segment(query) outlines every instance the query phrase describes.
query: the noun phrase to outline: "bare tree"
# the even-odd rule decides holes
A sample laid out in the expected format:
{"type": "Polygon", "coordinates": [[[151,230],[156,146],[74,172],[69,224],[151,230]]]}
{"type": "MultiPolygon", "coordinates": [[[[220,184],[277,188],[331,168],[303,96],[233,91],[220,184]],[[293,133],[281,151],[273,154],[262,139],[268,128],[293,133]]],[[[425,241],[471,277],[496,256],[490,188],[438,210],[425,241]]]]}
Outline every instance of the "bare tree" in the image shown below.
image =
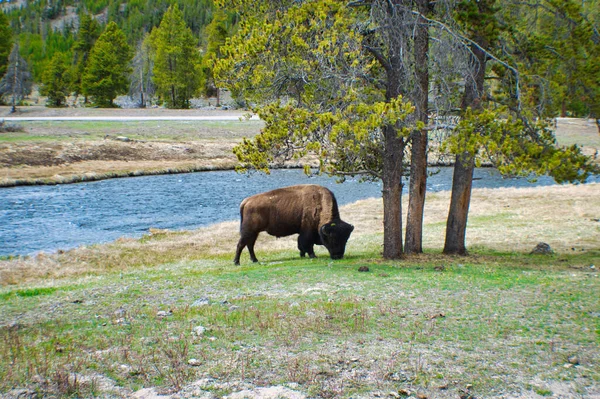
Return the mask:
{"type": "Polygon", "coordinates": [[[12,106],[11,113],[16,112],[16,105],[31,93],[32,83],[32,78],[26,61],[20,56],[18,44],[15,44],[9,56],[9,61],[6,72],[0,83],[0,97],[9,97],[12,106]]]}
{"type": "Polygon", "coordinates": [[[131,98],[139,97],[139,106],[143,108],[147,107],[148,102],[155,94],[156,88],[152,80],[154,63],[149,44],[144,38],[143,40],[139,42],[132,63],[132,72],[130,76],[130,85],[129,94],[131,98]]]}

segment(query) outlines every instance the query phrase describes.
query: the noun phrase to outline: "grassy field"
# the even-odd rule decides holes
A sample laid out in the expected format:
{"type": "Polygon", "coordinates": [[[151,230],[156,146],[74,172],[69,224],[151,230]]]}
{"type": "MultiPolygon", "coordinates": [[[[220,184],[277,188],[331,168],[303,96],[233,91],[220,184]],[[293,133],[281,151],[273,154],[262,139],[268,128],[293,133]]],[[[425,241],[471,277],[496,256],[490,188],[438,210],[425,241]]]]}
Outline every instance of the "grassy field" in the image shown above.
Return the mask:
{"type": "Polygon", "coordinates": [[[250,264],[246,252],[237,268],[232,262],[238,223],[233,221],[190,232],[150,231],[145,237],[28,258],[0,260],[0,391],[6,399],[27,396],[152,398],[159,394],[176,398],[361,398],[388,397],[449,398],[597,398],[600,394],[600,280],[600,184],[575,186],[475,191],[468,233],[470,257],[439,256],[449,195],[446,191],[427,196],[425,227],[426,254],[397,261],[381,260],[381,199],[364,200],[341,208],[342,217],[356,226],[343,261],[330,261],[320,246],[315,260],[299,259],[293,238],[279,239],[261,235],[256,246],[260,264],[250,264]],[[555,255],[528,255],[540,240],[552,245],[555,255]],[[357,271],[367,265],[369,272],[357,271]]]}

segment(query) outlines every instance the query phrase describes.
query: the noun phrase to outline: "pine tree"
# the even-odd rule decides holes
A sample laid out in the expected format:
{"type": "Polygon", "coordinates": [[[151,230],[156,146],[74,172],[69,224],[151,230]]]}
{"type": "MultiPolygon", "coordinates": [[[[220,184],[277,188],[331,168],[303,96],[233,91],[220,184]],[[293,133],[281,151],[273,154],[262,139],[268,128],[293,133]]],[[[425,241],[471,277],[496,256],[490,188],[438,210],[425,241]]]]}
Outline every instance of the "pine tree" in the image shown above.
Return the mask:
{"type": "Polygon", "coordinates": [[[164,15],[159,27],[153,30],[148,39],[154,51],[155,56],[154,65],[154,82],[156,86],[158,95],[164,100],[169,108],[189,108],[190,100],[198,91],[200,84],[200,69],[201,57],[196,45],[196,40],[192,32],[183,19],[183,15],[177,6],[171,6],[164,15]]]}
{"type": "Polygon", "coordinates": [[[214,80],[213,71],[213,66],[216,60],[222,57],[221,48],[225,43],[227,38],[230,34],[230,27],[231,23],[230,18],[226,12],[220,9],[215,13],[211,22],[206,28],[208,43],[206,52],[202,64],[202,90],[205,95],[210,96],[215,95],[217,100],[216,107],[220,106],[220,92],[214,80]]]}
{"type": "Polygon", "coordinates": [[[61,107],[66,105],[66,98],[69,94],[70,90],[70,80],[69,68],[65,54],[61,53],[56,53],[45,70],[42,76],[42,81],[41,94],[47,96],[47,106],[54,107],[61,107]]]}
{"type": "Polygon", "coordinates": [[[9,21],[5,14],[0,11],[0,78],[4,76],[8,64],[8,60],[12,47],[12,33],[10,28],[9,21]]]}
{"type": "Polygon", "coordinates": [[[81,85],[83,76],[88,63],[89,55],[94,44],[102,32],[99,23],[89,14],[85,13],[80,16],[80,23],[76,41],[73,47],[74,66],[75,72],[73,85],[76,92],[81,93],[82,92],[81,85]]]}
{"type": "Polygon", "coordinates": [[[31,93],[32,83],[31,74],[27,62],[20,56],[18,44],[15,44],[9,56],[7,70],[4,76],[0,82],[0,97],[8,97],[12,106],[11,112],[16,112],[16,105],[22,101],[25,97],[31,93]]]}
{"type": "Polygon", "coordinates": [[[101,107],[114,107],[113,101],[117,95],[127,93],[128,87],[128,75],[130,72],[130,68],[129,64],[132,56],[132,51],[123,32],[118,27],[115,22],[110,22],[91,50],[88,64],[82,79],[82,88],[85,95],[93,96],[94,104],[101,107]]]}

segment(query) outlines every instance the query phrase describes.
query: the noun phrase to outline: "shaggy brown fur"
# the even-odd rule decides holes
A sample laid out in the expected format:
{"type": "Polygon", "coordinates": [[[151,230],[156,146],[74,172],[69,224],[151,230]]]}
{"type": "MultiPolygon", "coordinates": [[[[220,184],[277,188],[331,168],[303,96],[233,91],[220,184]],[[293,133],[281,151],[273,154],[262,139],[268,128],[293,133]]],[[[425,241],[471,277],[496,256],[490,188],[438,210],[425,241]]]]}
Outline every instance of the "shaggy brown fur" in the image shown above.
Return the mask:
{"type": "Polygon", "coordinates": [[[303,258],[307,252],[310,257],[315,257],[314,250],[314,244],[323,245],[329,250],[332,259],[342,258],[345,250],[345,245],[354,227],[340,220],[337,202],[332,192],[326,188],[316,185],[297,185],[278,189],[250,197],[243,200],[240,206],[241,225],[240,230],[240,237],[234,262],[238,265],[242,250],[247,245],[252,261],[258,262],[254,252],[254,245],[259,233],[264,231],[273,236],[280,237],[298,234],[298,247],[303,258]]]}

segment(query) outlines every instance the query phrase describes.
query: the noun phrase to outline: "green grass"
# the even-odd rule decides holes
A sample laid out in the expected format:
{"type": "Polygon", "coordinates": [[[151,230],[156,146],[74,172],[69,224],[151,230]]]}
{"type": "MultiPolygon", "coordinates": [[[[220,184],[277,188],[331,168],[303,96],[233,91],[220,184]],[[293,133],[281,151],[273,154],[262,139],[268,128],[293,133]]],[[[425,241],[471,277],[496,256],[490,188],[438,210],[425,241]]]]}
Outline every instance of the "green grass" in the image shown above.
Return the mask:
{"type": "Polygon", "coordinates": [[[45,142],[83,140],[95,140],[104,139],[106,135],[113,136],[124,136],[136,140],[161,140],[174,141],[204,139],[221,139],[229,137],[239,138],[257,133],[262,126],[262,121],[244,121],[104,121],[31,121],[19,122],[19,126],[24,131],[18,132],[8,132],[0,135],[0,143],[33,142],[41,141],[45,142]]]}
{"type": "Polygon", "coordinates": [[[148,385],[176,391],[205,377],[202,389],[221,395],[234,391],[244,381],[260,386],[296,383],[295,388],[313,397],[372,397],[373,393],[408,389],[427,393],[429,397],[456,397],[468,386],[475,397],[492,397],[515,392],[550,395],[548,383],[569,381],[580,395],[599,385],[600,371],[593,365],[600,363],[599,337],[600,281],[589,265],[598,260],[599,252],[545,257],[510,253],[494,253],[479,249],[469,258],[444,257],[432,254],[396,262],[383,261],[372,251],[334,262],[324,257],[312,260],[297,258],[295,251],[261,254],[264,263],[233,266],[228,256],[166,264],[53,283],[52,287],[7,287],[0,292],[0,393],[24,385],[43,394],[63,397],[99,395],[98,383],[84,377],[91,374],[109,378],[118,386],[135,390],[148,385]],[[582,360],[579,366],[563,367],[574,354],[582,360]],[[192,332],[197,325],[207,329],[200,337],[192,332]],[[187,364],[191,358],[200,360],[197,366],[187,364]],[[359,266],[369,266],[369,272],[358,272],[359,266]]]}

